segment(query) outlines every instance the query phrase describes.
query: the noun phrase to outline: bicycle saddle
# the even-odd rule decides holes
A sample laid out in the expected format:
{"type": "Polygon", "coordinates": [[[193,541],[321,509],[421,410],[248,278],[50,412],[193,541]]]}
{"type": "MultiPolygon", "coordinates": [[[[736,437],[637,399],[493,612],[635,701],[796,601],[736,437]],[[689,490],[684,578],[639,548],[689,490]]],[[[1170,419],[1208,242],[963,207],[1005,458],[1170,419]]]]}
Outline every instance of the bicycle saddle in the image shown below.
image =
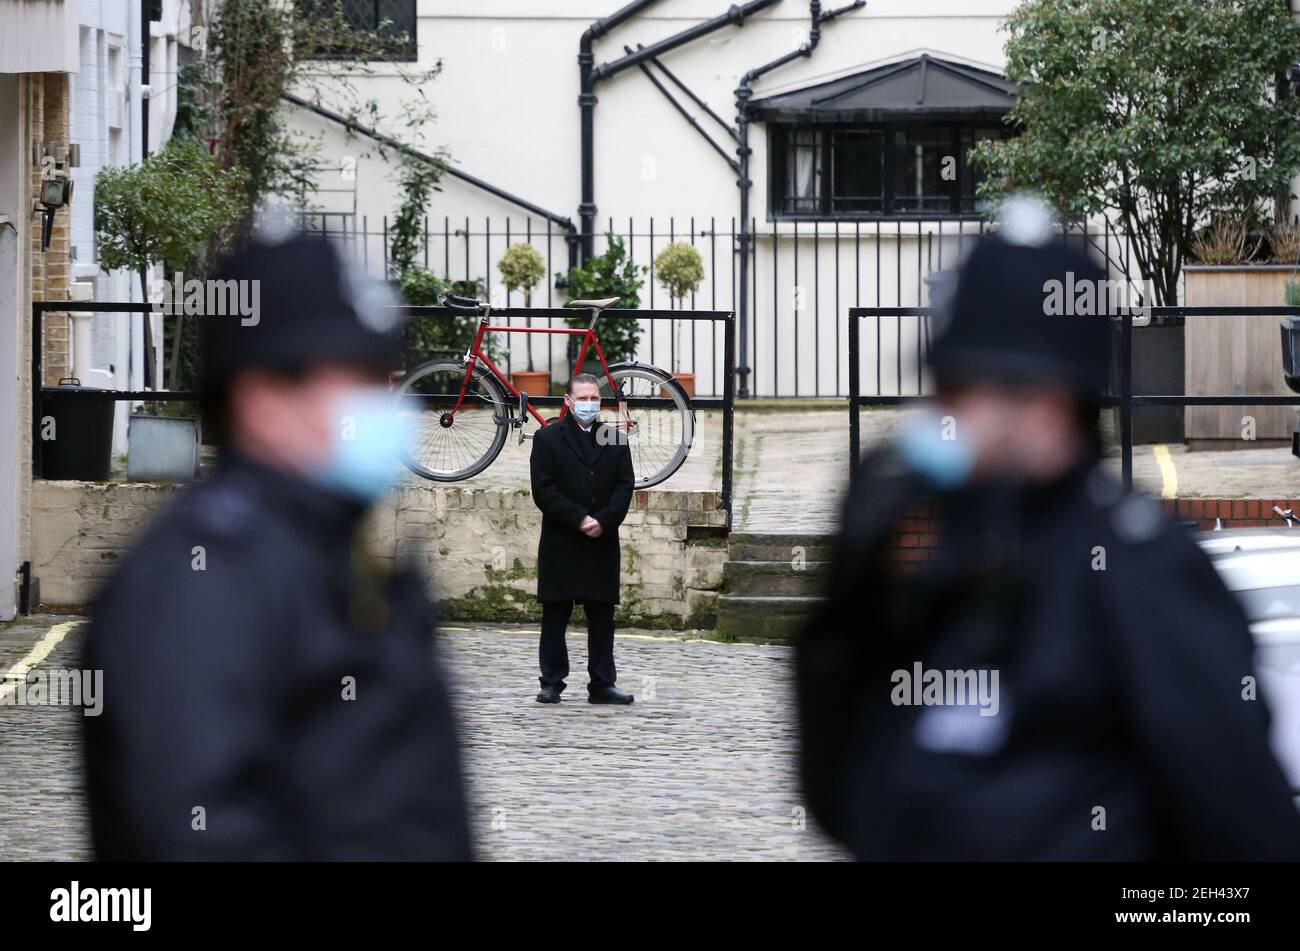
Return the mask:
{"type": "Polygon", "coordinates": [[[614,298],[583,300],[574,300],[569,302],[565,307],[578,308],[594,308],[602,310],[607,308],[618,302],[620,298],[614,297],[614,298]]]}

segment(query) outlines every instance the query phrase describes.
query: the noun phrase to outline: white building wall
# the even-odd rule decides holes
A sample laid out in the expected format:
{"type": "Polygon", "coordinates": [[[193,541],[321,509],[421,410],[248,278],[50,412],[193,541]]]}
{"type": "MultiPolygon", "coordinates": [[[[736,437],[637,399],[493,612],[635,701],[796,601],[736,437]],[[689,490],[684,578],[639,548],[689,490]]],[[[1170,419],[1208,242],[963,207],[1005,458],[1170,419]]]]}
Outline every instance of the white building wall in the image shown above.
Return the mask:
{"type": "MultiPolygon", "coordinates": [[[[613,0],[423,0],[418,4],[420,59],[426,65],[440,58],[444,73],[423,90],[439,114],[424,136],[429,144],[449,148],[457,164],[474,174],[545,207],[575,216],[580,194],[578,80],[577,53],[581,34],[593,21],[621,6],[613,0]]],[[[734,216],[737,212],[735,175],[635,67],[597,85],[596,130],[596,200],[601,217],[734,216]]],[[[872,0],[866,7],[824,25],[820,44],[811,57],[793,62],[756,83],[755,97],[804,86],[925,51],[997,70],[1003,63],[998,26],[1016,0],[872,0]]],[[[735,121],[735,89],[744,73],[808,41],[808,3],[786,0],[737,26],[728,26],[665,55],[662,61],[730,123],[735,121]]],[[[597,65],[622,57],[624,45],[649,44],[727,10],[726,0],[662,0],[595,43],[597,65]]],[[[479,218],[515,210],[457,182],[448,182],[437,203],[439,216],[479,218]]],[[[411,94],[389,67],[379,64],[373,76],[353,79],[364,94],[377,97],[382,112],[396,118],[403,96],[411,94]]],[[[391,212],[397,197],[383,170],[364,166],[358,179],[359,203],[369,214],[391,212]]],[[[752,132],[755,215],[765,217],[764,132],[760,124],[752,132]]],[[[340,155],[358,150],[357,142],[339,145],[340,155]]],[[[720,136],[715,124],[701,115],[705,128],[720,136]]],[[[320,128],[314,120],[302,120],[304,128],[320,128]]]]}
{"type": "MultiPolygon", "coordinates": [[[[422,132],[424,148],[447,147],[458,167],[577,223],[581,181],[578,49],[582,32],[623,5],[612,0],[419,0],[420,63],[442,62],[442,75],[423,90],[437,111],[437,121],[422,132]]],[[[877,276],[875,224],[862,224],[863,244],[854,246],[854,224],[841,222],[838,253],[832,223],[819,224],[820,240],[812,242],[812,224],[795,225],[767,221],[766,128],[755,123],[750,130],[750,210],[757,224],[750,346],[756,392],[825,396],[847,391],[844,310],[853,303],[916,304],[926,300],[918,271],[953,263],[959,246],[950,223],[942,240],[907,224],[900,240],[892,223],[881,226],[882,265],[877,276]]],[[[735,174],[636,67],[596,84],[595,192],[598,230],[630,235],[635,258],[644,265],[673,237],[694,241],[705,257],[707,276],[693,306],[736,309],[736,259],[731,250],[740,203],[735,174]]],[[[1000,24],[1016,0],[875,0],[825,25],[813,55],[792,62],[753,84],[755,99],[925,53],[996,70],[1003,64],[1000,24]]],[[[523,304],[519,294],[507,299],[494,265],[508,242],[522,240],[531,226],[532,242],[549,260],[551,273],[565,271],[568,253],[561,230],[491,195],[447,176],[429,208],[428,264],[441,275],[487,279],[497,303],[523,304]]],[[[785,2],[664,55],[661,61],[729,123],[736,122],[735,90],[744,73],[808,42],[809,5],[801,0],[785,2]]],[[[327,121],[290,106],[293,125],[319,140],[335,174],[324,176],[322,187],[344,189],[317,196],[322,207],[346,212],[355,198],[358,228],[369,233],[360,252],[376,274],[383,268],[385,222],[400,204],[394,167],[365,154],[365,139],[348,139],[327,121]]],[[[624,46],[648,45],[729,9],[724,0],[662,0],[594,43],[597,66],[624,56],[624,46]]],[[[880,391],[916,391],[916,320],[882,321],[880,391]]],[[[721,330],[714,344],[702,326],[684,334],[681,369],[695,369],[700,393],[721,392],[721,330]]],[[[363,95],[378,98],[381,114],[397,119],[403,97],[412,94],[389,65],[352,78],[363,95]]],[[[639,357],[670,367],[673,333],[665,325],[645,326],[639,357]]],[[[735,146],[717,124],[678,92],[677,97],[730,153],[735,146]]],[[[864,326],[864,360],[875,386],[875,327],[864,326]]],[[[566,372],[562,348],[538,339],[534,357],[552,351],[556,375],[566,372]]],[[[641,306],[670,306],[663,289],[647,281],[641,306]]],[[[535,291],[534,304],[564,303],[564,292],[548,285],[535,291]]],[[[395,120],[384,131],[400,132],[395,120]]]]}
{"type": "MultiPolygon", "coordinates": [[[[447,147],[456,166],[577,223],[580,194],[579,39],[590,23],[623,7],[623,0],[419,0],[419,58],[424,66],[441,59],[443,74],[423,90],[439,115],[422,137],[425,148],[447,147]]],[[[929,302],[925,279],[931,271],[953,266],[979,225],[938,224],[849,222],[831,222],[798,224],[769,221],[766,127],[755,123],[750,132],[750,209],[756,225],[748,355],[754,393],[821,396],[847,392],[846,311],[852,305],[912,306],[929,302]]],[[[595,188],[598,230],[630,235],[634,256],[643,265],[673,236],[694,240],[705,256],[706,279],[692,306],[736,309],[736,259],[732,251],[739,201],[735,174],[640,71],[633,68],[596,85],[595,188]]],[[[1000,71],[1004,64],[1002,24],[1019,0],[869,0],[867,6],[823,25],[818,49],[761,78],[752,89],[757,99],[924,54],[1000,71]]],[[[497,198],[447,176],[429,206],[428,264],[441,275],[487,279],[495,302],[522,305],[520,295],[505,296],[495,264],[507,244],[528,234],[556,272],[564,271],[568,253],[560,230],[497,198]]],[[[735,89],[744,73],[800,46],[808,40],[809,3],[785,0],[736,27],[729,25],[664,55],[661,61],[729,123],[736,122],[735,89]]],[[[290,108],[293,125],[322,139],[323,154],[338,171],[322,177],[321,186],[344,190],[318,196],[323,208],[357,211],[358,249],[374,272],[383,270],[385,221],[399,206],[394,167],[364,155],[367,143],[300,109],[290,108]]],[[[927,330],[914,318],[863,321],[862,381],[865,392],[914,393],[927,330]]],[[[597,66],[624,56],[624,46],[647,45],[728,10],[731,0],[661,0],[594,43],[597,66]]],[[[375,96],[384,115],[397,119],[403,97],[411,94],[390,65],[374,64],[372,76],[353,76],[363,96],[375,96]]],[[[705,340],[697,340],[698,350],[685,356],[683,369],[694,368],[700,393],[721,392],[720,360],[705,340]]],[[[667,328],[645,326],[639,357],[669,367],[667,328]]],[[[734,147],[716,123],[674,90],[676,96],[730,153],[734,147]]],[[[642,306],[668,306],[664,291],[650,280],[642,292],[642,306]]],[[[550,286],[535,291],[535,304],[564,303],[564,291],[550,286]]],[[[1118,264],[1125,260],[1119,239],[1103,240],[1118,264]]],[[[556,355],[553,374],[567,371],[562,355],[556,355]]],[[[395,120],[384,131],[401,132],[395,120]]]]}
{"type": "MultiPolygon", "coordinates": [[[[123,271],[107,272],[99,266],[94,237],[94,181],[101,169],[138,163],[141,159],[140,81],[133,81],[132,62],[139,63],[139,0],[80,0],[80,68],[71,77],[72,112],[70,137],[81,149],[81,165],[71,172],[76,185],[71,212],[74,280],[89,283],[93,300],[140,301],[139,278],[123,271]]],[[[165,0],[162,21],[151,23],[149,152],[160,150],[170,138],[176,112],[179,41],[188,39],[189,2],[165,0]]],[[[90,378],[82,383],[121,389],[142,387],[143,340],[140,317],[123,314],[95,314],[91,331],[90,378]]],[[[127,403],[118,403],[113,453],[125,452],[127,403]]]]}

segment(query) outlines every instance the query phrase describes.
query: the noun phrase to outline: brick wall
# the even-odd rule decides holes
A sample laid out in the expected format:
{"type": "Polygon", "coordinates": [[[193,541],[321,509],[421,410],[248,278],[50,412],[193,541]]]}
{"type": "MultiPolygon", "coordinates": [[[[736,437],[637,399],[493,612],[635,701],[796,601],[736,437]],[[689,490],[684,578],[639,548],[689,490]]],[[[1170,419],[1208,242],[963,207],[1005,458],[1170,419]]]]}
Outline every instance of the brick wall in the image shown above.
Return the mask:
{"type": "MultiPolygon", "coordinates": [[[[412,560],[431,580],[446,617],[471,620],[533,620],[541,618],[535,596],[540,515],[527,490],[429,486],[401,487],[387,504],[375,512],[368,527],[370,542],[381,555],[412,560]]],[[[621,532],[623,581],[618,616],[622,623],[653,627],[712,628],[725,559],[725,515],[716,492],[638,491],[621,532]]],[[[134,483],[37,482],[33,485],[33,572],[40,579],[42,602],[51,609],[74,610],[88,605],[140,530],[176,491],[170,486],[134,483]]]]}
{"type": "MultiPolygon", "coordinates": [[[[1274,507],[1295,512],[1300,518],[1300,499],[1196,499],[1170,499],[1161,501],[1167,515],[1179,523],[1195,523],[1196,530],[1213,530],[1218,522],[1225,528],[1238,528],[1287,525],[1285,520],[1274,511],[1274,507]]],[[[901,522],[886,547],[885,560],[902,564],[928,560],[937,544],[940,523],[929,504],[921,504],[914,507],[901,522]]]]}
{"type": "Polygon", "coordinates": [[[1162,501],[1168,516],[1180,522],[1195,522],[1200,530],[1211,530],[1215,528],[1216,520],[1220,520],[1224,528],[1233,528],[1271,526],[1279,527],[1287,525],[1285,521],[1273,511],[1275,506],[1285,511],[1290,510],[1300,513],[1300,499],[1173,499],[1162,501]]]}
{"type": "MultiPolygon", "coordinates": [[[[42,229],[39,217],[33,216],[30,229],[31,289],[33,301],[67,301],[71,284],[70,219],[69,209],[63,208],[56,213],[49,247],[42,252],[42,229]]],[[[28,80],[28,111],[31,142],[43,142],[61,159],[69,143],[69,78],[66,74],[46,73],[33,75],[28,80]]],[[[43,327],[44,365],[45,384],[52,385],[71,372],[69,319],[65,316],[46,314],[43,327]]],[[[33,163],[30,174],[33,199],[39,195],[41,184],[41,167],[33,163]]]]}
{"type": "Polygon", "coordinates": [[[884,561],[902,566],[928,560],[938,544],[940,521],[935,515],[934,508],[930,503],[923,502],[914,505],[900,521],[893,535],[887,539],[882,555],[884,561]]]}

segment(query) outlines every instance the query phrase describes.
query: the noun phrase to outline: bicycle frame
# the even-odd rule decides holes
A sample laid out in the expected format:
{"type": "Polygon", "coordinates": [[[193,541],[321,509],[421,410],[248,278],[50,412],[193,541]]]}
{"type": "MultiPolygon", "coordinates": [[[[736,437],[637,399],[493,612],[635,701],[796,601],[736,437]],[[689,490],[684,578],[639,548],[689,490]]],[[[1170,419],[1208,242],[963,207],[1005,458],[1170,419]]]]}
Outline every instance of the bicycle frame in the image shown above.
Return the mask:
{"type": "MultiPolygon", "coordinates": [[[[594,331],[597,314],[586,329],[568,328],[543,328],[496,326],[488,324],[488,316],[484,315],[480,320],[477,332],[468,352],[467,366],[457,400],[448,414],[452,418],[462,404],[477,362],[480,358],[495,376],[506,388],[516,401],[521,395],[509,379],[491,360],[481,348],[482,339],[487,332],[583,335],[583,340],[573,371],[575,375],[580,372],[589,347],[594,347],[606,379],[613,381],[604,355],[594,331]]],[[[546,426],[546,421],[529,402],[527,410],[540,426],[546,426]]],[[[626,417],[626,402],[619,400],[619,413],[626,417]]],[[[569,410],[566,403],[561,409],[558,419],[562,420],[569,410]]]]}

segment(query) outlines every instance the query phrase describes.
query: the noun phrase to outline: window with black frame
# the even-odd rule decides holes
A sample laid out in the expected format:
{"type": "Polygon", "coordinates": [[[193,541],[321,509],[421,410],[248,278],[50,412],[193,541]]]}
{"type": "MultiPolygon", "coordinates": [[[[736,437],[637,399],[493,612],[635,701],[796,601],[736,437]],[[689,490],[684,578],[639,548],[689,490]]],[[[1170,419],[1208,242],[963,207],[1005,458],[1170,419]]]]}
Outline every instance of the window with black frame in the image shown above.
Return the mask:
{"type": "Polygon", "coordinates": [[[771,125],[769,139],[771,170],[770,206],[773,218],[815,218],[938,217],[981,214],[988,204],[976,194],[983,175],[969,162],[969,154],[981,140],[1004,138],[1008,131],[993,125],[970,126],[915,122],[869,126],[771,125]]]}
{"type": "MultiPolygon", "coordinates": [[[[297,0],[295,8],[299,16],[320,21],[337,19],[354,33],[370,36],[377,40],[378,53],[372,58],[393,61],[414,61],[417,57],[417,31],[416,0],[297,0]]],[[[314,53],[316,59],[349,58],[355,55],[355,50],[324,45],[314,53]]]]}

